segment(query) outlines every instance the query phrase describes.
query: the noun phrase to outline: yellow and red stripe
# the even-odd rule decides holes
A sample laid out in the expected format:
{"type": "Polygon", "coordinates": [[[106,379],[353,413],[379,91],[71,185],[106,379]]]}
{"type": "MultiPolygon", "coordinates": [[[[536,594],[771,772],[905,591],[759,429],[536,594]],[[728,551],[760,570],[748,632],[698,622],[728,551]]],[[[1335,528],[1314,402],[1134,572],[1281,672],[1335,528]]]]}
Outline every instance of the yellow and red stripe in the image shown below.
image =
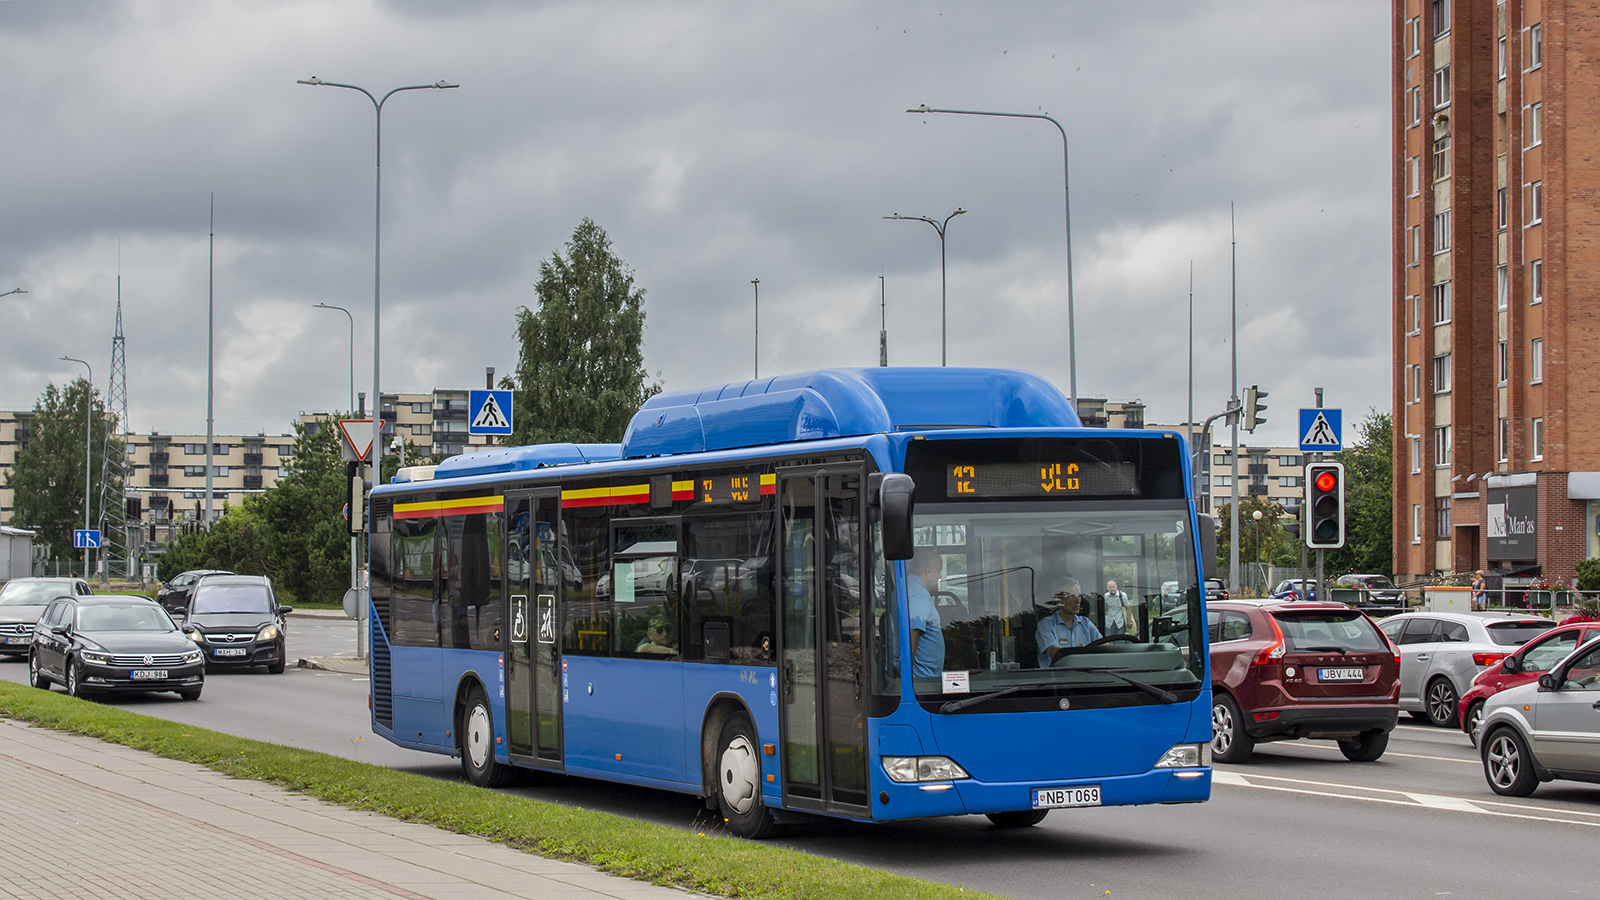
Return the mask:
{"type": "Polygon", "coordinates": [[[499,512],[503,510],[503,496],[480,496],[447,500],[437,499],[395,504],[392,515],[396,519],[411,519],[499,512]]]}
{"type": "Polygon", "coordinates": [[[642,484],[597,488],[562,490],[561,501],[564,507],[581,507],[648,503],[650,499],[650,484],[642,484]]]}
{"type": "Polygon", "coordinates": [[[760,480],[760,495],[774,495],[776,492],[776,474],[762,474],[760,480]]]}

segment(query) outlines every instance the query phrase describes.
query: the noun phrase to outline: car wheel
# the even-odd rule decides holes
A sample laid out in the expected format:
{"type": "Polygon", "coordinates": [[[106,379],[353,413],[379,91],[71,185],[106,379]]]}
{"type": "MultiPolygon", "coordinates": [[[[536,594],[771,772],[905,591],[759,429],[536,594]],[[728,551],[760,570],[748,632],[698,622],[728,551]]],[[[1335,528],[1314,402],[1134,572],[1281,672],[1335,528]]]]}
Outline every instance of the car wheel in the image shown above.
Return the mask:
{"type": "Polygon", "coordinates": [[[36,653],[30,653],[28,658],[29,668],[29,682],[32,687],[49,690],[51,683],[50,679],[42,672],[36,653]]]}
{"type": "Polygon", "coordinates": [[[998,828],[1016,828],[1029,827],[1037,824],[1043,820],[1049,810],[1035,810],[1011,811],[985,814],[987,818],[998,828]]]}
{"type": "Polygon", "coordinates": [[[1484,742],[1481,753],[1485,776],[1491,789],[1498,794],[1509,796],[1524,797],[1531,795],[1539,784],[1533,769],[1532,760],[1526,742],[1512,727],[1501,727],[1492,732],[1484,742]]]}
{"type": "Polygon", "coordinates": [[[1469,704],[1461,718],[1462,730],[1475,741],[1475,734],[1478,725],[1482,718],[1484,701],[1478,700],[1469,704]]]}
{"type": "Polygon", "coordinates": [[[1436,678],[1428,687],[1425,702],[1428,719],[1436,726],[1447,727],[1457,721],[1457,712],[1458,696],[1453,686],[1447,678],[1436,678]]]}
{"type": "Polygon", "coordinates": [[[1253,753],[1254,741],[1245,731],[1243,717],[1236,701],[1226,693],[1215,696],[1213,704],[1213,756],[1216,761],[1227,763],[1241,763],[1247,761],[1253,753]]]}
{"type": "Polygon", "coordinates": [[[731,717],[724,723],[719,740],[716,768],[716,797],[719,809],[730,832],[736,836],[752,839],[767,838],[776,832],[777,824],[769,809],[764,805],[761,795],[762,778],[760,749],[756,731],[744,713],[731,717]]]}
{"type": "Polygon", "coordinates": [[[198,689],[179,691],[177,692],[181,700],[186,701],[197,701],[200,697],[203,690],[198,689]]]}
{"type": "Polygon", "coordinates": [[[284,674],[286,667],[286,661],[280,654],[280,658],[275,662],[268,665],[267,670],[269,674],[284,674]]]}
{"type": "Polygon", "coordinates": [[[1369,762],[1378,760],[1385,752],[1389,739],[1389,733],[1385,731],[1370,731],[1362,734],[1356,741],[1339,741],[1338,745],[1343,755],[1350,761],[1369,762]]]}
{"type": "Polygon", "coordinates": [[[80,698],[85,696],[81,684],[81,664],[75,659],[69,659],[65,665],[66,682],[65,689],[69,695],[80,698]]]}
{"type": "Polygon", "coordinates": [[[466,703],[460,714],[458,733],[463,770],[468,780],[479,787],[503,787],[512,783],[516,773],[510,766],[500,764],[494,757],[494,736],[492,716],[486,697],[481,689],[474,687],[469,694],[466,703]]]}

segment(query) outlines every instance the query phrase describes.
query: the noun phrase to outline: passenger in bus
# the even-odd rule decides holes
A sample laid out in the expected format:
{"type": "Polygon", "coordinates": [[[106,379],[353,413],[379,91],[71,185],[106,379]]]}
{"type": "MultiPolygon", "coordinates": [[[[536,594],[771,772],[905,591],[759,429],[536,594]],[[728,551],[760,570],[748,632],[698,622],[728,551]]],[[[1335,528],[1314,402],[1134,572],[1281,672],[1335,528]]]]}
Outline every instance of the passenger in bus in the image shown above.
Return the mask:
{"type": "Polygon", "coordinates": [[[935,546],[918,547],[913,557],[907,564],[907,590],[913,677],[940,677],[944,660],[944,640],[939,613],[929,585],[936,587],[942,571],[942,560],[935,546]]]}
{"type": "Polygon", "coordinates": [[[1041,668],[1049,668],[1067,648],[1085,645],[1102,637],[1098,628],[1086,617],[1080,614],[1083,603],[1082,586],[1076,578],[1069,576],[1062,581],[1060,590],[1055,594],[1056,608],[1052,614],[1040,620],[1036,629],[1036,642],[1039,648],[1038,663],[1041,668]]]}
{"type": "Polygon", "coordinates": [[[1109,580],[1103,599],[1104,603],[1104,614],[1105,634],[1110,635],[1131,633],[1129,625],[1135,620],[1128,595],[1120,590],[1116,580],[1109,580]]]}
{"type": "Polygon", "coordinates": [[[653,616],[649,619],[645,638],[635,647],[635,652],[656,655],[675,655],[678,651],[668,633],[668,628],[665,616],[653,616]]]}

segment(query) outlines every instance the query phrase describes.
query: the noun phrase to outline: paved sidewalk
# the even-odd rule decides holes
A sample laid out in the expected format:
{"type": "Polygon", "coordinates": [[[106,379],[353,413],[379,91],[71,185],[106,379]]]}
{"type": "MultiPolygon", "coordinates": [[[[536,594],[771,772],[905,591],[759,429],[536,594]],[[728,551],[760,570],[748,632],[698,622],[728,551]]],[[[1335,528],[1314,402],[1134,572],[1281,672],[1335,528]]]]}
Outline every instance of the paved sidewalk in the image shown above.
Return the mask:
{"type": "Polygon", "coordinates": [[[0,805],[0,898],[272,898],[349,897],[421,900],[495,900],[499,898],[680,900],[697,895],[600,873],[590,867],[545,859],[477,838],[335,806],[259,782],[233,779],[196,765],[169,760],[117,745],[0,719],[0,784],[5,784],[5,800],[0,805]]]}

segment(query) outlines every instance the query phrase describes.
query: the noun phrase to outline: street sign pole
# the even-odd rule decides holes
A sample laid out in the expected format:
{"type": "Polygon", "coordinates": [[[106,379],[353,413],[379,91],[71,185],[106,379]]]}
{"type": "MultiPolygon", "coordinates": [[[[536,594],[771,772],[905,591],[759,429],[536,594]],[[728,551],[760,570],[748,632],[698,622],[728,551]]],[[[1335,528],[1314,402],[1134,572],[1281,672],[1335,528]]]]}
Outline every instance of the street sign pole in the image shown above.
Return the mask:
{"type": "Polygon", "coordinates": [[[372,420],[339,420],[342,455],[347,462],[355,463],[349,472],[346,495],[348,522],[350,537],[350,591],[355,593],[357,631],[357,658],[364,660],[368,654],[369,631],[367,627],[368,598],[363,587],[363,568],[360,563],[361,537],[363,532],[365,503],[359,503],[358,484],[364,485],[367,471],[371,469],[367,462],[375,445],[372,420]]]}

